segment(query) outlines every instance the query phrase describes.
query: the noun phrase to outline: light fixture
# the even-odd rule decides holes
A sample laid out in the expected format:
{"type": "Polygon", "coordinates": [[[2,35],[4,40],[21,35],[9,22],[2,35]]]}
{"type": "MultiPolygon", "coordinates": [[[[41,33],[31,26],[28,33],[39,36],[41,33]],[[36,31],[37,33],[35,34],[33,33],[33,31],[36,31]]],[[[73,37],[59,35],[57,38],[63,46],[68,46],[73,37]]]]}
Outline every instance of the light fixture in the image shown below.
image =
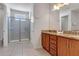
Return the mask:
{"type": "Polygon", "coordinates": [[[51,10],[55,11],[53,10],[58,10],[66,5],[69,5],[69,3],[56,3],[53,5],[53,9],[51,10]]]}
{"type": "Polygon", "coordinates": [[[59,7],[56,5],[53,6],[54,10],[59,10],[59,7]]]}

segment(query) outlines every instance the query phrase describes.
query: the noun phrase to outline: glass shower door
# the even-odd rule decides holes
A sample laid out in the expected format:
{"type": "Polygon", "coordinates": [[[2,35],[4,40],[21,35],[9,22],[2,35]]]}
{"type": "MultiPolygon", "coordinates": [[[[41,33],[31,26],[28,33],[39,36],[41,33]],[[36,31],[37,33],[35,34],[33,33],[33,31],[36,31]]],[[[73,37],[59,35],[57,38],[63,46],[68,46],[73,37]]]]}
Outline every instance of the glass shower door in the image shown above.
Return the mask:
{"type": "Polygon", "coordinates": [[[21,40],[28,40],[30,35],[30,23],[29,19],[21,19],[21,40]]]}
{"type": "Polygon", "coordinates": [[[19,33],[20,35],[19,30],[20,24],[19,26],[20,22],[18,18],[17,20],[15,17],[10,17],[9,20],[9,41],[15,41],[13,40],[18,41],[19,39],[19,33]]]}
{"type": "Polygon", "coordinates": [[[17,15],[14,20],[14,40],[15,40],[19,41],[20,37],[20,29],[19,31],[20,27],[20,20],[21,19],[17,18],[17,15]]]}
{"type": "Polygon", "coordinates": [[[13,14],[13,17],[10,17],[9,22],[9,42],[14,41],[28,40],[27,39],[29,40],[30,36],[30,26],[29,13],[17,13],[13,14]]]}

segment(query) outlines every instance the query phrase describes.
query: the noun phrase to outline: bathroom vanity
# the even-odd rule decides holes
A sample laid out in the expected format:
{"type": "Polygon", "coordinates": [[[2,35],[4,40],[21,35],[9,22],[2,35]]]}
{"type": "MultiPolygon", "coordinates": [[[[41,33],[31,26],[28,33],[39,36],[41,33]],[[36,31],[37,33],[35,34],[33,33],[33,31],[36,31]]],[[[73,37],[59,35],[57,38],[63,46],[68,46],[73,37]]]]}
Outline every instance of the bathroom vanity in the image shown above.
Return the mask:
{"type": "Polygon", "coordinates": [[[41,35],[42,37],[42,41],[41,39],[42,43],[42,47],[49,53],[53,56],[79,56],[79,36],[77,35],[65,34],[53,33],[55,32],[42,31],[41,35]]]}

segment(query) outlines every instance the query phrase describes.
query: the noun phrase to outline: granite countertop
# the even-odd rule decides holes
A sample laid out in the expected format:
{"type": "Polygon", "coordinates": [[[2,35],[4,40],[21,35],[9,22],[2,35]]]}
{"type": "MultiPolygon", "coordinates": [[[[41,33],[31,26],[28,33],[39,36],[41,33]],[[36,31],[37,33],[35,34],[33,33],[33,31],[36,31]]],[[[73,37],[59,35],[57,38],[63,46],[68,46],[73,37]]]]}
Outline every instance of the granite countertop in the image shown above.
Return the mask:
{"type": "Polygon", "coordinates": [[[64,37],[68,38],[75,39],[79,40],[79,35],[75,35],[69,34],[57,33],[53,32],[43,31],[43,33],[45,33],[55,35],[64,37]]]}

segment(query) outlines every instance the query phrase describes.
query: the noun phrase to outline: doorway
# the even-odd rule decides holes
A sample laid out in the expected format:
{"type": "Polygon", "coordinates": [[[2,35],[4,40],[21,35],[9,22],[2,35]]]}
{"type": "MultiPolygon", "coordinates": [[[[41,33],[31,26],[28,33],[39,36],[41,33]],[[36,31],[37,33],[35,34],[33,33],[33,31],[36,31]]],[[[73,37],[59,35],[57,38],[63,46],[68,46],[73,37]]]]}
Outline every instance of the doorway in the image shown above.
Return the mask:
{"type": "Polygon", "coordinates": [[[28,40],[30,39],[30,25],[29,12],[20,11],[12,9],[9,11],[11,11],[11,15],[8,20],[8,31],[9,33],[8,34],[9,42],[13,42],[17,41],[28,40]]]}
{"type": "Polygon", "coordinates": [[[68,31],[68,16],[65,16],[61,17],[61,30],[64,31],[68,31]]]}

